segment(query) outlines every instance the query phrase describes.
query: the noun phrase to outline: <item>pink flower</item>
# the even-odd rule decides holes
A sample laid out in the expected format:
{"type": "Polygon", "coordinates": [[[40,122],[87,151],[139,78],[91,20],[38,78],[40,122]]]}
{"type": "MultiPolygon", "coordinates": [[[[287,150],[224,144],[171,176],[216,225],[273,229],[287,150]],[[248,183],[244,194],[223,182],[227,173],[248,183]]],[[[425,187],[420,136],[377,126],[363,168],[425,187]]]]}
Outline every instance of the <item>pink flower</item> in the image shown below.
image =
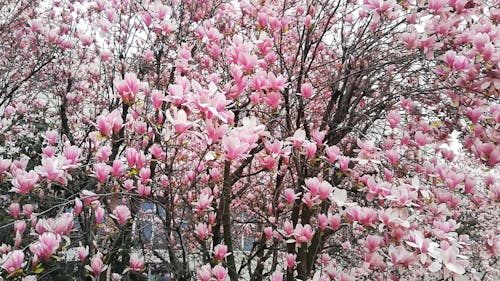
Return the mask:
{"type": "Polygon", "coordinates": [[[216,265],[212,270],[212,272],[217,281],[224,281],[227,277],[227,273],[228,275],[227,269],[220,265],[216,265]]]}
{"type": "Polygon", "coordinates": [[[466,57],[462,55],[458,55],[460,56],[456,56],[453,62],[453,69],[457,71],[461,71],[467,69],[469,64],[469,59],[466,57]]]}
{"type": "Polygon", "coordinates": [[[1,267],[7,271],[10,274],[20,269],[23,265],[24,258],[24,254],[22,250],[15,250],[7,254],[5,261],[2,265],[1,267]]]}
{"type": "Polygon", "coordinates": [[[74,210],[75,214],[80,215],[83,210],[83,205],[82,201],[78,198],[76,198],[75,201],[75,205],[74,210]]]}
{"type": "Polygon", "coordinates": [[[211,210],[211,205],[213,200],[213,196],[209,194],[205,193],[204,193],[200,195],[197,202],[193,203],[194,204],[197,210],[200,215],[204,213],[207,210],[211,210]]]}
{"type": "Polygon", "coordinates": [[[296,259],[297,255],[293,254],[287,254],[286,259],[287,268],[290,269],[292,269],[295,265],[296,263],[296,259]]]}
{"type": "Polygon", "coordinates": [[[368,251],[372,253],[376,251],[379,246],[381,245],[382,241],[382,237],[375,235],[369,235],[366,240],[364,245],[368,251]]]}
{"type": "Polygon", "coordinates": [[[15,187],[10,190],[20,194],[26,194],[30,192],[38,181],[40,179],[39,178],[38,174],[34,171],[26,172],[22,170],[18,170],[15,174],[15,176],[13,180],[12,181],[12,185],[15,187]]]}
{"type": "Polygon", "coordinates": [[[295,193],[293,189],[289,188],[288,188],[284,190],[284,194],[283,197],[284,197],[286,202],[291,205],[292,204],[298,199],[301,193],[295,193]]]}
{"type": "Polygon", "coordinates": [[[55,220],[51,220],[49,224],[51,225],[52,230],[55,234],[59,234],[68,235],[73,227],[73,223],[74,219],[73,215],[70,213],[64,213],[56,219],[55,220]]]}
{"type": "Polygon", "coordinates": [[[112,170],[112,168],[108,165],[104,163],[96,163],[98,164],[94,164],[94,174],[97,179],[100,183],[104,183],[110,174],[112,170]]]}
{"type": "Polygon", "coordinates": [[[107,117],[102,116],[98,116],[96,121],[97,123],[97,128],[98,128],[101,135],[104,136],[110,136],[113,128],[113,125],[107,117]]]}
{"type": "Polygon", "coordinates": [[[111,173],[114,177],[118,177],[122,175],[124,168],[123,164],[120,160],[116,159],[115,159],[112,164],[112,168],[111,173]]]}
{"type": "Polygon", "coordinates": [[[77,249],[77,254],[81,262],[84,262],[86,257],[88,256],[89,252],[89,247],[87,246],[83,247],[80,242],[80,246],[77,249]]]}
{"type": "Polygon", "coordinates": [[[305,83],[301,85],[301,93],[300,93],[303,98],[311,98],[314,93],[313,87],[312,87],[311,83],[305,83]]]}
{"type": "Polygon", "coordinates": [[[419,147],[424,146],[428,143],[428,139],[427,136],[420,131],[417,131],[414,136],[415,140],[416,143],[419,147]]]}
{"type": "Polygon", "coordinates": [[[135,74],[131,73],[127,73],[126,75],[125,73],[125,79],[120,81],[116,83],[116,86],[120,95],[122,99],[125,104],[133,104],[136,96],[139,91],[141,86],[141,82],[137,78],[135,74]]]}
{"type": "Polygon", "coordinates": [[[170,113],[170,111],[166,111],[167,117],[167,118],[172,124],[174,128],[175,133],[177,134],[181,134],[185,132],[191,127],[192,123],[188,121],[186,112],[181,109],[175,112],[174,113],[174,118],[170,113]]]}
{"type": "Polygon", "coordinates": [[[12,161],[10,159],[6,159],[0,158],[0,174],[1,174],[8,170],[10,166],[12,161]]]}
{"type": "Polygon", "coordinates": [[[276,271],[272,273],[270,279],[272,281],[283,281],[283,273],[278,271],[276,271]]]}
{"type": "Polygon", "coordinates": [[[26,222],[23,220],[19,220],[14,223],[14,231],[17,232],[21,233],[22,235],[26,229],[26,222]]]}
{"type": "Polygon", "coordinates": [[[211,277],[211,266],[208,264],[205,265],[200,267],[197,271],[197,273],[199,281],[210,281],[211,277]]]}
{"type": "Polygon", "coordinates": [[[117,205],[113,211],[113,214],[118,221],[119,224],[122,225],[126,223],[131,217],[131,213],[128,207],[124,205],[117,205]]]}
{"type": "Polygon", "coordinates": [[[396,128],[397,127],[399,123],[401,118],[400,114],[396,111],[392,111],[388,114],[387,119],[392,129],[396,128]]]}
{"type": "Polygon", "coordinates": [[[195,228],[195,232],[199,239],[204,240],[208,238],[209,233],[209,229],[206,224],[202,223],[198,223],[196,227],[195,228]]]}
{"type": "Polygon", "coordinates": [[[312,197],[316,196],[318,194],[320,187],[321,182],[316,178],[309,178],[305,180],[306,190],[308,190],[312,197]]]}
{"type": "Polygon", "coordinates": [[[64,155],[69,164],[77,164],[80,154],[81,150],[76,146],[67,146],[64,151],[64,155]]]}
{"type": "Polygon", "coordinates": [[[404,246],[399,246],[395,247],[391,244],[389,247],[389,256],[390,254],[392,264],[396,265],[400,265],[407,266],[413,264],[417,260],[416,256],[412,253],[406,250],[404,246]]]}
{"type": "Polygon", "coordinates": [[[130,270],[139,272],[143,270],[144,264],[144,258],[138,254],[136,253],[132,253],[130,256],[129,264],[129,268],[130,270]]]}
{"type": "Polygon", "coordinates": [[[102,255],[99,251],[97,254],[92,257],[90,261],[90,265],[86,265],[85,268],[96,276],[99,276],[101,272],[105,271],[107,269],[107,265],[104,265],[102,259],[102,255]]]}
{"type": "Polygon", "coordinates": [[[50,130],[52,131],[47,131],[45,134],[45,138],[50,145],[55,145],[57,143],[59,136],[58,132],[55,130],[50,130]]]}
{"type": "Polygon", "coordinates": [[[340,149],[336,146],[335,145],[333,146],[327,147],[325,150],[325,152],[327,155],[329,163],[334,163],[337,159],[340,153],[340,149]]]}
{"type": "Polygon", "coordinates": [[[50,258],[55,251],[59,248],[60,238],[60,237],[55,235],[54,233],[48,232],[44,232],[39,236],[39,240],[38,247],[36,253],[37,256],[46,260],[50,259],[50,258]]]}
{"type": "Polygon", "coordinates": [[[31,218],[31,214],[33,213],[33,205],[31,204],[24,204],[22,208],[24,213],[24,215],[27,219],[31,218]]]}
{"type": "Polygon", "coordinates": [[[466,110],[466,114],[468,118],[473,122],[471,123],[477,124],[477,123],[481,118],[483,111],[481,108],[477,108],[471,109],[473,108],[467,108],[466,110]]]}
{"type": "Polygon", "coordinates": [[[311,225],[307,224],[304,226],[301,224],[297,224],[295,229],[294,231],[294,235],[295,239],[298,244],[310,242],[315,232],[312,228],[311,225]]]}
{"type": "Polygon", "coordinates": [[[230,136],[228,137],[227,137],[222,140],[222,144],[225,149],[226,153],[226,158],[230,160],[233,160],[239,157],[249,149],[250,145],[247,143],[241,142],[240,138],[239,138],[235,136],[230,136]]]}
{"type": "Polygon", "coordinates": [[[105,210],[100,206],[97,206],[95,209],[95,216],[96,222],[97,224],[101,224],[103,222],[104,214],[105,210]]]}
{"type": "Polygon", "coordinates": [[[369,226],[374,225],[377,219],[377,215],[376,211],[372,209],[367,207],[354,206],[349,209],[348,213],[353,220],[357,221],[366,226],[369,226]]]}
{"type": "Polygon", "coordinates": [[[318,195],[320,200],[324,200],[328,198],[333,190],[333,188],[331,184],[326,181],[322,181],[320,184],[318,192],[318,195]]]}
{"type": "Polygon", "coordinates": [[[304,145],[304,147],[309,158],[314,158],[317,148],[316,144],[312,142],[306,142],[304,145]]]}
{"type": "Polygon", "coordinates": [[[18,218],[20,214],[20,205],[17,203],[11,203],[9,207],[9,215],[13,217],[14,218],[18,218]]]}
{"type": "Polygon", "coordinates": [[[144,167],[140,169],[139,173],[140,179],[142,184],[146,184],[147,183],[150,181],[151,174],[151,170],[147,167],[144,167]]]}
{"type": "Polygon", "coordinates": [[[137,187],[137,193],[142,196],[149,196],[151,193],[151,186],[147,185],[139,184],[137,187]]]}
{"type": "Polygon", "coordinates": [[[449,270],[457,274],[464,274],[465,272],[465,268],[468,266],[469,262],[465,260],[461,259],[459,261],[458,257],[460,256],[459,254],[459,249],[455,246],[449,246],[443,253],[442,251],[441,257],[443,261],[443,263],[446,267],[449,270]]]}
{"type": "Polygon", "coordinates": [[[350,161],[349,157],[344,156],[340,156],[339,158],[338,156],[338,161],[340,168],[344,173],[348,171],[349,167],[349,163],[350,161]]]}
{"type": "Polygon", "coordinates": [[[62,177],[63,177],[64,172],[61,168],[61,164],[58,159],[52,158],[43,158],[41,162],[42,162],[42,165],[40,166],[35,167],[35,171],[40,175],[46,177],[48,181],[54,181],[58,180],[62,177]]]}
{"type": "Polygon", "coordinates": [[[281,102],[281,94],[278,92],[274,92],[274,91],[267,94],[264,99],[265,103],[271,107],[272,109],[276,109],[279,105],[281,102]]]}
{"type": "Polygon", "coordinates": [[[400,156],[398,151],[394,150],[387,150],[386,152],[386,156],[390,163],[393,165],[397,164],[399,162],[399,158],[400,156]]]}
{"type": "Polygon", "coordinates": [[[227,253],[228,248],[226,247],[228,246],[219,244],[214,247],[214,257],[215,259],[220,261],[224,260],[226,256],[230,255],[230,253],[227,253]]]}

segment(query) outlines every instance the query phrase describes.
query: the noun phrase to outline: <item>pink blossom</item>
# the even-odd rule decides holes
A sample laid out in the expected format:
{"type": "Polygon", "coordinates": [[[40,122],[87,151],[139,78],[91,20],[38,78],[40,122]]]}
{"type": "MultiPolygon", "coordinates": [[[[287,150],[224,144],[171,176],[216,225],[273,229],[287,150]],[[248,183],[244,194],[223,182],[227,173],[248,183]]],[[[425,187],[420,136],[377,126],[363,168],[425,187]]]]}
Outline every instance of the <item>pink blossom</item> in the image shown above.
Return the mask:
{"type": "Polygon", "coordinates": [[[228,246],[219,244],[214,247],[214,258],[217,260],[221,261],[225,259],[230,253],[227,253],[228,248],[226,247],[228,246]]]}
{"type": "Polygon", "coordinates": [[[264,99],[265,103],[271,107],[272,109],[276,109],[282,101],[281,98],[281,94],[278,92],[276,92],[272,91],[274,92],[269,92],[265,97],[264,99]]]}
{"type": "Polygon", "coordinates": [[[212,270],[212,273],[216,280],[218,281],[222,281],[226,280],[228,274],[227,269],[220,265],[216,265],[212,270]]]}
{"type": "Polygon", "coordinates": [[[54,181],[58,180],[63,177],[64,173],[64,172],[61,168],[61,164],[58,159],[52,158],[43,158],[41,162],[42,162],[42,165],[40,166],[35,167],[35,171],[40,175],[47,178],[48,181],[54,181]]]}
{"type": "Polygon", "coordinates": [[[325,149],[325,153],[327,154],[328,160],[330,163],[334,163],[337,159],[340,153],[340,149],[336,146],[330,146],[325,149]]]}
{"type": "Polygon", "coordinates": [[[20,205],[17,203],[11,203],[8,210],[9,211],[9,215],[13,217],[14,218],[18,218],[20,214],[20,205]]]}
{"type": "Polygon", "coordinates": [[[49,220],[49,224],[52,230],[55,234],[68,235],[72,229],[73,227],[74,216],[70,213],[63,213],[62,215],[58,217],[54,220],[49,220]]]}
{"type": "Polygon", "coordinates": [[[48,232],[43,232],[39,237],[38,247],[36,253],[36,254],[39,258],[43,258],[44,260],[48,260],[52,255],[59,247],[60,239],[60,237],[55,235],[54,233],[48,232]]]}
{"type": "Polygon", "coordinates": [[[270,279],[272,281],[283,281],[283,273],[279,271],[276,271],[272,273],[270,279]]]}
{"type": "Polygon", "coordinates": [[[14,223],[14,231],[17,232],[21,233],[22,235],[26,229],[26,222],[23,220],[19,220],[14,223]]]}
{"type": "Polygon", "coordinates": [[[137,187],[137,193],[142,196],[149,196],[151,193],[151,187],[152,186],[148,185],[139,184],[137,187]]]}
{"type": "Polygon", "coordinates": [[[447,269],[457,274],[463,274],[465,273],[465,269],[469,264],[469,262],[465,260],[457,258],[460,256],[459,253],[459,249],[455,246],[454,245],[447,248],[443,253],[442,251],[441,257],[443,261],[443,263],[447,269]]]}
{"type": "Polygon", "coordinates": [[[137,253],[134,253],[130,254],[129,268],[130,270],[139,272],[143,270],[144,266],[144,258],[138,254],[137,253]]]}
{"type": "Polygon", "coordinates": [[[198,223],[195,228],[195,232],[197,236],[199,239],[204,240],[208,238],[209,233],[209,229],[206,224],[202,223],[198,223]]]}
{"type": "Polygon", "coordinates": [[[350,161],[349,157],[344,156],[340,156],[339,158],[338,156],[338,161],[340,168],[344,173],[348,171],[349,167],[349,163],[350,161]]]}
{"type": "Polygon", "coordinates": [[[367,237],[364,245],[368,251],[372,253],[376,251],[379,246],[381,245],[382,241],[382,237],[375,235],[368,235],[367,237]]]}
{"type": "Polygon", "coordinates": [[[311,225],[307,224],[304,226],[300,223],[296,225],[294,232],[295,241],[299,244],[303,243],[307,243],[310,242],[315,232],[312,228],[311,225]]]}
{"type": "Polygon", "coordinates": [[[22,250],[15,250],[7,254],[6,258],[1,267],[7,271],[10,274],[22,268],[24,260],[24,254],[22,250]]]}
{"type": "Polygon", "coordinates": [[[8,170],[10,166],[12,161],[10,159],[6,159],[0,158],[0,174],[1,174],[8,170]]]}
{"type": "Polygon", "coordinates": [[[200,267],[197,271],[198,280],[201,281],[210,281],[212,273],[210,264],[206,264],[206,265],[200,267]]]}
{"type": "Polygon", "coordinates": [[[312,83],[305,83],[301,85],[301,93],[300,93],[303,98],[311,98],[314,93],[314,90],[311,84],[312,83]]]}
{"type": "Polygon", "coordinates": [[[124,205],[117,205],[113,211],[113,214],[118,221],[119,224],[122,225],[126,223],[131,217],[131,213],[128,207],[124,205]]]}
{"type": "Polygon", "coordinates": [[[416,144],[421,147],[421,146],[425,146],[429,142],[427,136],[420,131],[417,131],[414,136],[416,144]]]}
{"type": "Polygon", "coordinates": [[[348,212],[352,219],[359,222],[364,225],[366,226],[370,226],[374,224],[375,223],[377,219],[377,215],[376,211],[372,209],[367,207],[354,206],[350,208],[348,212]]]}
{"type": "Polygon", "coordinates": [[[149,168],[145,167],[143,167],[139,172],[140,179],[142,184],[145,184],[149,182],[150,180],[151,174],[151,170],[149,168]]]}
{"type": "Polygon", "coordinates": [[[289,188],[288,188],[284,190],[284,194],[283,196],[288,204],[292,204],[299,198],[300,194],[301,193],[295,193],[293,189],[289,188]]]}
{"type": "Polygon", "coordinates": [[[410,252],[406,250],[404,246],[399,246],[395,247],[391,244],[389,247],[389,254],[391,258],[391,262],[395,265],[399,265],[408,266],[416,262],[416,257],[410,252]]]}
{"type": "Polygon", "coordinates": [[[94,174],[97,179],[100,183],[104,183],[110,174],[112,170],[112,168],[108,165],[104,163],[96,163],[98,164],[94,164],[94,174]]]}
{"type": "Polygon", "coordinates": [[[96,223],[101,224],[103,222],[105,210],[101,206],[97,206],[94,208],[96,223]]]}
{"type": "Polygon", "coordinates": [[[31,216],[33,212],[33,205],[31,204],[24,204],[22,207],[24,214],[24,215],[27,219],[31,218],[31,216]]]}
{"type": "Polygon", "coordinates": [[[400,156],[398,151],[394,150],[387,150],[386,152],[386,156],[389,161],[392,164],[390,165],[395,165],[399,162],[399,158],[400,156]]]}
{"type": "Polygon", "coordinates": [[[169,111],[167,111],[167,118],[172,124],[174,128],[175,133],[177,134],[181,134],[185,132],[191,127],[192,123],[192,122],[188,121],[186,112],[181,109],[175,112],[174,111],[174,116],[173,118],[169,111]]]}
{"type": "Polygon", "coordinates": [[[126,79],[116,82],[116,86],[120,95],[120,96],[125,104],[133,104],[135,100],[135,98],[141,87],[141,82],[137,78],[135,74],[133,73],[127,73],[124,78],[126,79]]]}
{"type": "Polygon", "coordinates": [[[12,182],[13,187],[12,190],[13,191],[20,194],[26,194],[30,192],[38,181],[40,179],[39,178],[38,174],[34,171],[26,172],[22,170],[18,170],[15,174],[15,176],[12,182]]]}
{"type": "Polygon", "coordinates": [[[401,115],[396,111],[391,111],[387,116],[387,120],[389,123],[389,124],[393,129],[396,128],[401,120],[401,115]]]}
{"type": "Polygon", "coordinates": [[[293,269],[295,267],[296,263],[296,259],[297,255],[293,254],[287,254],[286,256],[286,260],[287,268],[289,269],[293,269]]]}
{"type": "Polygon", "coordinates": [[[304,147],[309,158],[314,158],[317,148],[316,144],[312,142],[306,142],[304,145],[304,147]]]}
{"type": "Polygon", "coordinates": [[[81,262],[84,262],[89,253],[89,247],[87,246],[83,247],[80,243],[80,245],[77,249],[77,254],[81,262]]]}
{"type": "Polygon", "coordinates": [[[225,149],[226,153],[226,158],[230,160],[233,160],[238,158],[239,157],[249,149],[250,145],[247,143],[241,142],[240,138],[239,138],[235,136],[228,136],[230,137],[226,137],[222,140],[222,144],[225,149]]]}
{"type": "Polygon", "coordinates": [[[99,252],[93,256],[90,261],[90,265],[86,265],[85,268],[89,271],[96,276],[98,276],[104,271],[107,269],[107,265],[104,265],[103,261],[102,260],[102,254],[99,252]]]}
{"type": "Polygon", "coordinates": [[[97,120],[97,128],[98,128],[101,135],[104,136],[110,136],[113,128],[113,123],[106,117],[102,116],[98,116],[96,122],[97,120]]]}

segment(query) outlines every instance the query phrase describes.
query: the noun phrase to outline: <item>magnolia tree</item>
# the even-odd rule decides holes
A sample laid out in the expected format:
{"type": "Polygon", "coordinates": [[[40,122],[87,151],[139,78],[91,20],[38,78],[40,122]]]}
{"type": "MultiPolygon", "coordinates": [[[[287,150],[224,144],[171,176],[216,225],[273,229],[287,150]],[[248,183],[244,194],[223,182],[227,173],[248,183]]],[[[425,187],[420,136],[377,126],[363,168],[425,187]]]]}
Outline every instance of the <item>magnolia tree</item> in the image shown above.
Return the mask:
{"type": "Polygon", "coordinates": [[[499,206],[500,198],[500,96],[499,11],[496,0],[363,1],[327,0],[156,1],[142,0],[85,1],[54,0],[40,1],[13,0],[0,3],[0,256],[0,280],[146,280],[147,272],[168,273],[177,280],[492,280],[499,276],[500,234],[499,206]]]}

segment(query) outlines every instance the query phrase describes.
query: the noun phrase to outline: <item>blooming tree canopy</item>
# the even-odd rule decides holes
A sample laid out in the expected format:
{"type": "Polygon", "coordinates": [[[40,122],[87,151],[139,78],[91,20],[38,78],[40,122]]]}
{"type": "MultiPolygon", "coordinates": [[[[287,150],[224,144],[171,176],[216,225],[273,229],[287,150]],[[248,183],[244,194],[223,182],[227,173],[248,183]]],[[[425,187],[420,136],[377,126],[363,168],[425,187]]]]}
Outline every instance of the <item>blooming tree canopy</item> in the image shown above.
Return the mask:
{"type": "Polygon", "coordinates": [[[78,0],[6,0],[0,4],[0,280],[146,280],[148,269],[170,274],[177,280],[492,280],[500,275],[500,176],[500,11],[496,0],[357,0],[241,0],[237,1],[163,0],[78,0]]]}

